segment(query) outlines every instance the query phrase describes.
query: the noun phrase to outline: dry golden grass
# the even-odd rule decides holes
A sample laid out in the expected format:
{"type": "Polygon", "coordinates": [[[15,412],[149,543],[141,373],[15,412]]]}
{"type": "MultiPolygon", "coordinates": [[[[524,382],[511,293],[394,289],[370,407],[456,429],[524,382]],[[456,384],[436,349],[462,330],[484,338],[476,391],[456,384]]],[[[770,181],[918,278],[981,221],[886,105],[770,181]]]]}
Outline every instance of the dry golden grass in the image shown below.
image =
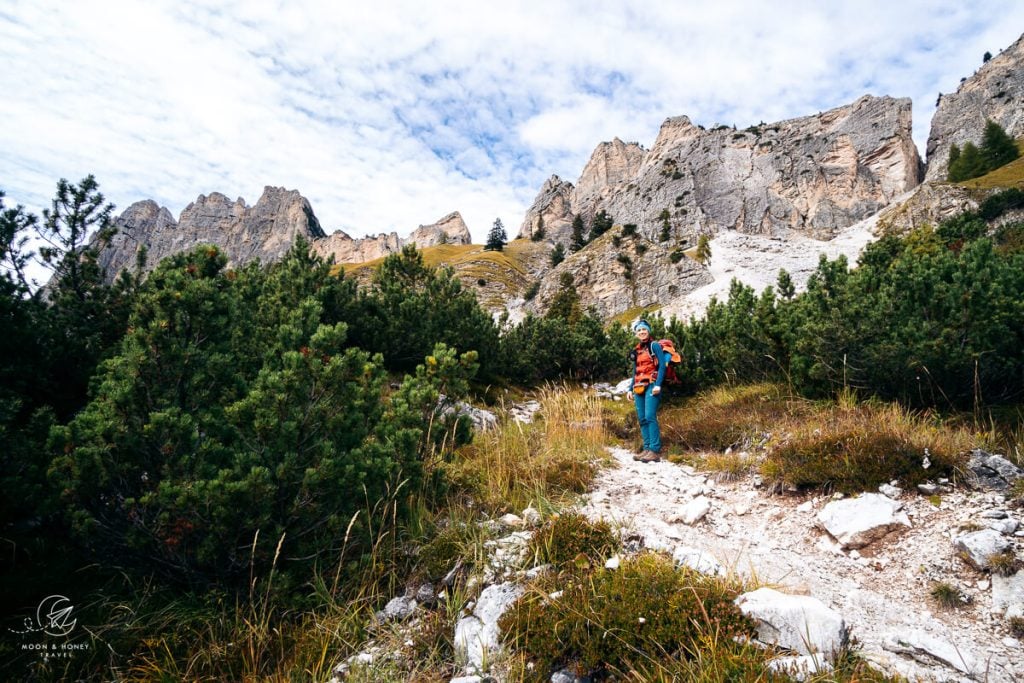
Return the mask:
{"type": "Polygon", "coordinates": [[[538,420],[530,424],[507,421],[497,429],[477,435],[472,445],[463,448],[450,466],[449,474],[457,486],[471,495],[488,510],[521,510],[529,504],[584,492],[601,462],[607,458],[604,448],[610,437],[604,425],[602,403],[593,393],[561,386],[549,386],[542,391],[539,400],[542,406],[538,420]]]}
{"type": "Polygon", "coordinates": [[[661,429],[676,458],[709,469],[739,475],[756,464],[770,482],[785,486],[856,492],[875,489],[880,483],[898,479],[908,486],[941,476],[956,477],[967,451],[978,445],[979,435],[967,427],[944,423],[931,414],[911,412],[897,405],[871,401],[861,402],[849,391],[830,402],[813,402],[791,396],[784,386],[771,384],[719,387],[693,399],[679,407],[665,411],[661,429]]]}
{"type": "Polygon", "coordinates": [[[749,385],[718,387],[698,395],[678,407],[669,407],[663,411],[660,420],[663,438],[675,448],[694,451],[724,450],[728,448],[745,448],[762,442],[779,426],[812,412],[812,405],[805,400],[791,397],[784,386],[765,383],[749,385]]]}

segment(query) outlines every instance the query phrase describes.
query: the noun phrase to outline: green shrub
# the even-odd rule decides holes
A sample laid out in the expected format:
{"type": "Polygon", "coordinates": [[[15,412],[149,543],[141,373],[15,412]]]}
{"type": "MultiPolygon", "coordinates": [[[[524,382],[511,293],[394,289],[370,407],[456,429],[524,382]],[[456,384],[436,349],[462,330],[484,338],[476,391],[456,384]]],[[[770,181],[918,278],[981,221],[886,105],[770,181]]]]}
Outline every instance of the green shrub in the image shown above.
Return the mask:
{"type": "Polygon", "coordinates": [[[530,542],[530,550],[540,563],[550,563],[561,569],[571,569],[575,566],[585,565],[589,567],[601,565],[619,546],[617,538],[609,525],[603,521],[592,522],[583,515],[575,512],[568,512],[552,519],[536,532],[530,542]]]}
{"type": "Polygon", "coordinates": [[[636,667],[648,664],[651,658],[692,658],[707,640],[713,639],[727,647],[741,647],[732,639],[756,634],[752,624],[733,603],[736,593],[718,580],[685,569],[677,570],[669,559],[651,553],[626,560],[617,570],[598,569],[592,575],[560,585],[563,594],[556,598],[549,596],[556,584],[542,584],[518,600],[499,622],[504,642],[515,652],[534,664],[533,680],[547,680],[553,667],[574,666],[578,672],[606,676],[624,675],[636,667]]]}
{"type": "Polygon", "coordinates": [[[534,299],[539,291],[540,287],[540,281],[535,281],[527,287],[524,293],[524,301],[530,301],[534,299]]]}
{"type": "MultiPolygon", "coordinates": [[[[442,345],[393,391],[379,356],[346,345],[346,324],[321,322],[333,279],[322,261],[309,268],[305,246],[265,272],[254,266],[240,272],[224,270],[225,256],[208,246],[165,260],[144,283],[119,352],[101,367],[92,401],[67,426],[53,429],[50,442],[58,453],[51,470],[76,536],[104,566],[126,566],[201,588],[217,584],[242,587],[252,574],[267,576],[271,568],[301,581],[309,578],[309,568],[322,557],[336,557],[352,516],[383,499],[394,499],[396,517],[405,514],[399,489],[419,490],[423,459],[444,441],[450,446],[468,436],[465,421],[445,412],[455,398],[465,393],[476,368],[474,352],[459,356],[442,345]]],[[[357,547],[368,531],[363,513],[351,531],[357,547]]]]}

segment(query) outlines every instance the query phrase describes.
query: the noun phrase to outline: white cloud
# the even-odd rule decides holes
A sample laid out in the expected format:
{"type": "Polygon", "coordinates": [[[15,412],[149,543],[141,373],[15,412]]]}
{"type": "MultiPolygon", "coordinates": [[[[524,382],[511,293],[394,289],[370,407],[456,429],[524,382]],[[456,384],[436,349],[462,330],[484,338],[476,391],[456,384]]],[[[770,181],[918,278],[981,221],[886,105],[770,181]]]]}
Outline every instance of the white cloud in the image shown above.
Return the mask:
{"type": "Polygon", "coordinates": [[[1024,5],[1005,0],[970,8],[955,2],[858,2],[706,3],[650,0],[644,4],[571,0],[514,3],[414,2],[343,3],[266,0],[253,1],[167,0],[146,3],[39,0],[9,0],[0,12],[0,88],[0,184],[11,201],[42,209],[60,176],[75,180],[94,172],[107,196],[122,209],[138,199],[153,198],[176,214],[198,195],[216,191],[254,203],[265,185],[282,185],[307,195],[324,226],[357,235],[392,230],[403,232],[460,209],[479,242],[497,215],[513,232],[540,185],[552,172],[574,181],[595,145],[616,136],[650,145],[665,117],[686,114],[699,123],[748,124],[816,113],[870,93],[914,98],[916,140],[922,152],[937,92],[950,92],[981,63],[981,54],[1010,45],[1024,26],[1024,5]]]}

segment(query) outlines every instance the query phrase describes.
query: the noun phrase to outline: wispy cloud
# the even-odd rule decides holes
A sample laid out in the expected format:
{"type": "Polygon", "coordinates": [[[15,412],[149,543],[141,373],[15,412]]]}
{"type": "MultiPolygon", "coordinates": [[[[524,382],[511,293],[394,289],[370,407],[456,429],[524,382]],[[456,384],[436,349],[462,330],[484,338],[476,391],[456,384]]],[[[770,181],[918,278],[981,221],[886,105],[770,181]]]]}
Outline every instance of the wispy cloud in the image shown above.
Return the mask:
{"type": "Polygon", "coordinates": [[[9,0],[0,11],[0,146],[0,184],[11,200],[41,209],[58,179],[96,175],[109,199],[121,207],[151,197],[177,213],[199,194],[217,191],[255,201],[266,184],[298,189],[310,199],[325,228],[360,234],[397,230],[402,233],[458,209],[480,242],[496,215],[514,230],[541,183],[552,172],[574,181],[596,144],[616,136],[650,145],[665,117],[686,114],[699,123],[749,124],[805,115],[850,102],[865,93],[913,97],[917,146],[923,150],[935,99],[980,65],[982,52],[1008,46],[1024,29],[1024,4],[1003,0],[968,9],[962,2],[865,2],[695,3],[653,0],[643,3],[562,1],[502,3],[420,2],[337,3],[272,0],[237,2],[170,0],[132,2],[9,0]]]}

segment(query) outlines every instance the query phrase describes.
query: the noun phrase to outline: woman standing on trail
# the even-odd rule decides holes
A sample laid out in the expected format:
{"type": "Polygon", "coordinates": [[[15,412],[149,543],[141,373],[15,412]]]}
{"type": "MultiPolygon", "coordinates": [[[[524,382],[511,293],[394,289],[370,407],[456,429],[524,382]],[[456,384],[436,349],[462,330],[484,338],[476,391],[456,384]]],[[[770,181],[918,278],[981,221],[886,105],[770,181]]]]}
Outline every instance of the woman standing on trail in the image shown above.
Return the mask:
{"type": "Polygon", "coordinates": [[[633,376],[627,396],[634,400],[643,440],[642,450],[634,455],[634,459],[643,462],[654,462],[661,459],[661,447],[660,430],[657,420],[657,411],[661,398],[662,385],[671,357],[658,342],[652,341],[650,324],[642,319],[633,324],[633,330],[639,342],[630,353],[630,357],[633,362],[633,376]]]}

